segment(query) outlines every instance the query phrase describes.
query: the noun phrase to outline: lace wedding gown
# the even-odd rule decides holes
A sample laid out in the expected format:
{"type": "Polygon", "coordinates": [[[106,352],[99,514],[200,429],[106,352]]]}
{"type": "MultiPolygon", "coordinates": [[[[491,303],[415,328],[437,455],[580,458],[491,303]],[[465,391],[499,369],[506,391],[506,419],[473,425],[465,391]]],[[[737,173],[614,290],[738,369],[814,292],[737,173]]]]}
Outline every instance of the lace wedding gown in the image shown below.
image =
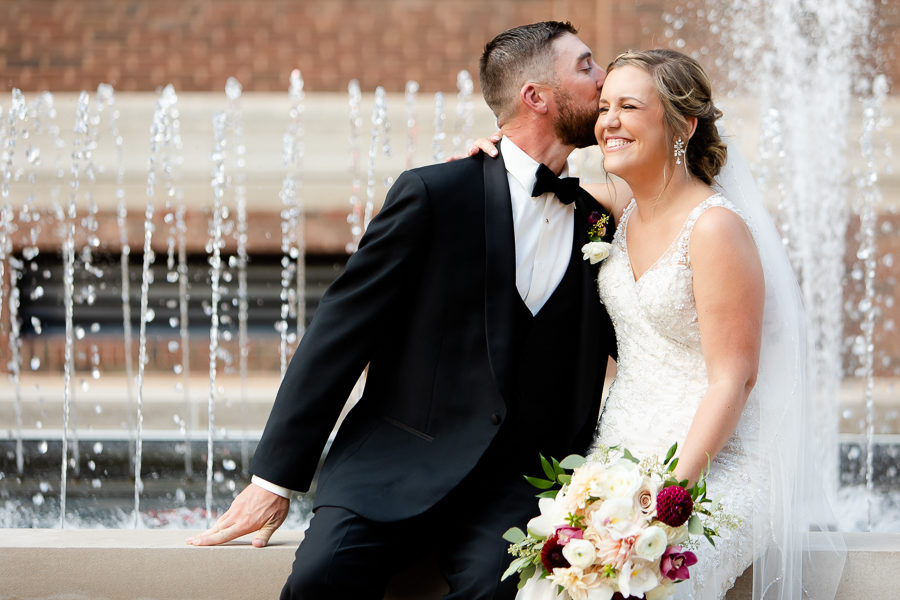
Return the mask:
{"type": "MultiPolygon", "coordinates": [[[[619,445],[628,449],[636,456],[657,455],[662,458],[672,443],[684,441],[697,408],[707,388],[707,377],[693,292],[689,244],[693,227],[703,213],[713,207],[724,207],[740,214],[724,196],[715,194],[694,208],[673,243],[640,278],[635,281],[627,248],[628,220],[635,206],[634,199],[624,211],[613,240],[610,255],[602,264],[598,279],[600,296],[614,324],[618,345],[617,373],[601,413],[596,444],[619,445]]],[[[751,454],[758,431],[758,420],[754,415],[754,403],[749,402],[733,436],[712,462],[708,483],[708,495],[721,499],[725,511],[749,524],[752,520],[752,510],[760,495],[751,474],[756,462],[751,454]]],[[[752,563],[753,541],[743,536],[739,530],[721,530],[715,547],[702,539],[697,551],[698,563],[690,569],[692,579],[675,585],[675,599],[721,599],[737,577],[752,563]]]]}
{"type": "MultiPolygon", "coordinates": [[[[652,455],[662,458],[673,442],[683,443],[708,383],[693,292],[689,244],[694,225],[703,213],[713,207],[724,207],[741,215],[727,199],[716,193],[693,209],[670,246],[640,278],[635,281],[627,248],[628,221],[635,205],[633,199],[625,209],[616,230],[609,257],[602,263],[598,278],[599,295],[613,321],[618,345],[617,374],[602,409],[595,444],[625,447],[637,457],[652,455]]],[[[759,463],[752,454],[758,432],[757,404],[750,398],[734,434],[712,462],[707,481],[708,495],[721,501],[725,512],[751,525],[754,505],[764,500],[762,492],[754,483],[753,470],[759,463]]],[[[691,578],[674,586],[676,600],[720,600],[753,560],[753,541],[743,526],[737,529],[720,529],[715,548],[702,538],[695,552],[699,562],[690,569],[691,578]]],[[[533,580],[518,595],[517,600],[566,600],[568,596],[556,594],[556,587],[545,580],[533,580]]]]}

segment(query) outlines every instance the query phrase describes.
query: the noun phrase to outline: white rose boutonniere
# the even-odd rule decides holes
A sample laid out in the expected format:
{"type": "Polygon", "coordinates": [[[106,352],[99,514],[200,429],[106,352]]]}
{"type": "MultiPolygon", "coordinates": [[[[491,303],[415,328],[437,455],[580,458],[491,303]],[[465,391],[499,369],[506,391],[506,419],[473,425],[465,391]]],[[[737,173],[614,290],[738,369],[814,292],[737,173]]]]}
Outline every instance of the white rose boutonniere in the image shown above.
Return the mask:
{"type": "Polygon", "coordinates": [[[606,242],[599,241],[595,242],[590,242],[584,245],[581,249],[584,260],[589,260],[591,264],[595,264],[603,260],[609,256],[611,246],[612,245],[606,242]]]}
{"type": "Polygon", "coordinates": [[[609,220],[609,214],[602,214],[598,211],[593,211],[588,218],[589,227],[588,234],[590,241],[582,247],[583,259],[589,260],[591,264],[595,264],[603,260],[609,256],[611,244],[601,240],[606,235],[606,226],[609,220]]]}

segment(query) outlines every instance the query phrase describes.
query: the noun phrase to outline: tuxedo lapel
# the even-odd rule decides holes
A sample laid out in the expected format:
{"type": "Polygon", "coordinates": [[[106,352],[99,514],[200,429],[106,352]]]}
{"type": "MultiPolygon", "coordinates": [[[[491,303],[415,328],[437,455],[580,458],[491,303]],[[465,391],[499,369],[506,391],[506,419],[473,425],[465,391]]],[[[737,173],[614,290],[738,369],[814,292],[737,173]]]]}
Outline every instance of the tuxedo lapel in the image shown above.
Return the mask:
{"type": "MultiPolygon", "coordinates": [[[[598,298],[597,279],[600,263],[591,266],[590,261],[582,259],[581,247],[590,241],[588,218],[592,212],[607,214],[586,191],[582,191],[581,195],[576,201],[575,228],[573,243],[573,260],[580,260],[582,276],[581,301],[581,326],[575,349],[577,358],[586,368],[579,369],[579,376],[576,385],[577,397],[586,398],[590,397],[590,391],[596,387],[596,370],[610,347],[615,348],[615,339],[611,324],[598,298]]],[[[611,214],[603,240],[607,241],[611,240],[615,227],[611,214]]]]}
{"type": "Polygon", "coordinates": [[[485,157],[483,163],[485,198],[485,325],[490,363],[496,381],[505,399],[509,397],[511,348],[513,333],[513,309],[516,291],[515,276],[515,245],[510,194],[506,169],[502,157],[493,158],[485,157]]]}

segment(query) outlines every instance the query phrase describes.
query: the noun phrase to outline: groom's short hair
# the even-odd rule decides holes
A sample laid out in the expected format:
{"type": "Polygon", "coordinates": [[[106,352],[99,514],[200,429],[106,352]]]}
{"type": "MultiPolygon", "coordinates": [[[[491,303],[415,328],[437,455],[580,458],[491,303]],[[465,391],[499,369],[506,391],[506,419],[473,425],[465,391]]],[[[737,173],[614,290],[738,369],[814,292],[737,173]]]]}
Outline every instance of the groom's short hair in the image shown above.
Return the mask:
{"type": "Polygon", "coordinates": [[[484,99],[496,116],[499,126],[516,114],[518,103],[518,96],[521,88],[528,80],[552,84],[555,80],[553,41],[564,34],[577,34],[577,30],[568,22],[546,21],[517,27],[500,33],[486,45],[480,60],[480,80],[484,99]]]}

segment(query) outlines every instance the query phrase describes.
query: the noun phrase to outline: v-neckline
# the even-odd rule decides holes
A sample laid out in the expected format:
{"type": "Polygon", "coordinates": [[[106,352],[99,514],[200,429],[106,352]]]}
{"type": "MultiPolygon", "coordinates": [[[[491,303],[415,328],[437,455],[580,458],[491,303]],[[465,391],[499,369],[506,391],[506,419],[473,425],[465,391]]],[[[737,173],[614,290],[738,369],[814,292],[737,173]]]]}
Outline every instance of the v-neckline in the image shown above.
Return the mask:
{"type": "Polygon", "coordinates": [[[635,275],[635,272],[628,247],[628,229],[631,217],[636,206],[636,200],[632,198],[625,212],[623,222],[621,225],[623,245],[628,266],[632,279],[633,284],[637,285],[639,281],[643,279],[645,275],[654,269],[661,260],[669,254],[674,246],[681,238],[685,229],[694,213],[697,210],[711,199],[719,195],[718,193],[713,193],[691,209],[674,237],[660,255],[643,271],[639,277],[635,275]]]}

